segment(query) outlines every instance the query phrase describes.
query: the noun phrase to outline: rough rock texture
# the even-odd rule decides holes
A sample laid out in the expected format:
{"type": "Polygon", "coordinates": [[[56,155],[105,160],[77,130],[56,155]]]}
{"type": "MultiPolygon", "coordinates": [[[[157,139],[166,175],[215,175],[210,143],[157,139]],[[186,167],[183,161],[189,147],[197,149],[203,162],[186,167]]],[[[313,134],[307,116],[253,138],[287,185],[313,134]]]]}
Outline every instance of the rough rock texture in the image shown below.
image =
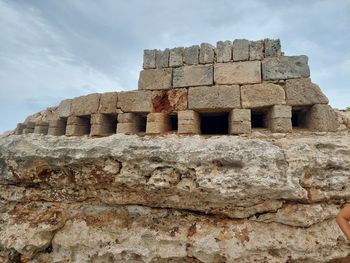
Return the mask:
{"type": "Polygon", "coordinates": [[[6,137],[0,140],[0,262],[275,262],[324,262],[343,257],[350,253],[350,249],[335,221],[335,216],[341,205],[350,199],[350,132],[336,133],[313,133],[266,135],[255,132],[249,137],[228,136],[212,137],[189,136],[144,137],[119,135],[95,139],[46,136],[32,134],[6,137]]]}

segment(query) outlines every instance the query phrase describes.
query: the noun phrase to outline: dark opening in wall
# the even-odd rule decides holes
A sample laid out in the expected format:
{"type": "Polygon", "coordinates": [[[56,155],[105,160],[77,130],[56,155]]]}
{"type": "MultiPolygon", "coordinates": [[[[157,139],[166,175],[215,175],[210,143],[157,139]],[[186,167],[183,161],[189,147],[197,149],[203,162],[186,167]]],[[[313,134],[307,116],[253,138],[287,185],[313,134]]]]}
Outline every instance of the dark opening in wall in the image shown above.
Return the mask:
{"type": "Polygon", "coordinates": [[[213,113],[200,113],[201,133],[202,134],[228,134],[228,119],[229,113],[227,112],[217,112],[213,113]]]}
{"type": "Polygon", "coordinates": [[[171,127],[171,131],[177,131],[178,129],[178,119],[177,114],[173,114],[169,115],[171,127]]]}
{"type": "Polygon", "coordinates": [[[83,135],[89,135],[91,131],[91,116],[89,115],[85,115],[87,116],[82,116],[80,117],[81,121],[81,123],[84,128],[81,129],[82,136],[83,135]]]}
{"type": "Polygon", "coordinates": [[[109,133],[113,134],[116,133],[117,118],[116,114],[106,114],[105,113],[107,122],[106,124],[108,127],[108,129],[109,133]]]}
{"type": "Polygon", "coordinates": [[[264,108],[262,109],[252,109],[251,112],[251,125],[253,129],[256,128],[267,128],[267,119],[268,109],[264,108]]]}
{"type": "Polygon", "coordinates": [[[308,120],[309,108],[307,107],[293,107],[292,110],[292,127],[297,129],[298,128],[308,128],[308,120]]]}
{"type": "Polygon", "coordinates": [[[142,132],[140,133],[146,132],[147,118],[147,113],[138,113],[136,114],[137,118],[137,124],[138,132],[142,132]]]}

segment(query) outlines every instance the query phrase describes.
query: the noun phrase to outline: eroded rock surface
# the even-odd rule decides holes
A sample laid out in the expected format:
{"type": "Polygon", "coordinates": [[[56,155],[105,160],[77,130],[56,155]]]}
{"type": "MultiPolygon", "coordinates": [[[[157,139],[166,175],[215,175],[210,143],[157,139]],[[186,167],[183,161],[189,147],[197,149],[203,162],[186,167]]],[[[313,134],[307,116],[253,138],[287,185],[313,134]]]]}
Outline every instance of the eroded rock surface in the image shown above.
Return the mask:
{"type": "Polygon", "coordinates": [[[335,222],[335,216],[341,206],[350,199],[350,135],[347,131],[335,133],[271,134],[267,136],[257,132],[245,137],[231,136],[210,137],[188,136],[140,137],[120,134],[96,139],[89,138],[43,136],[33,134],[7,137],[0,140],[0,262],[334,262],[350,254],[350,247],[335,222]]]}

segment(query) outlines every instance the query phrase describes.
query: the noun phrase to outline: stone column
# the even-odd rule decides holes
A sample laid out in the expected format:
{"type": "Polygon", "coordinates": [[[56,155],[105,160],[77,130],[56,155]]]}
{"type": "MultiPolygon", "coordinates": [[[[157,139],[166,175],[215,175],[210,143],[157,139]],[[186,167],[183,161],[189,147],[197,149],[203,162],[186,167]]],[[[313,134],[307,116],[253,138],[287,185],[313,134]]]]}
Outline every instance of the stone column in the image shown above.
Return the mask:
{"type": "Polygon", "coordinates": [[[233,109],[229,114],[229,134],[238,134],[251,133],[251,110],[249,109],[233,109]]]}
{"type": "Polygon", "coordinates": [[[113,116],[111,115],[97,113],[91,115],[91,121],[90,119],[91,127],[90,136],[107,136],[112,134],[115,133],[115,121],[113,116]]]}
{"type": "Polygon", "coordinates": [[[90,133],[90,118],[88,117],[82,117],[70,116],[72,117],[68,117],[67,121],[66,134],[68,136],[78,136],[89,135],[90,133]]]}
{"type": "Polygon", "coordinates": [[[132,134],[136,134],[141,131],[142,121],[142,117],[134,113],[119,113],[117,119],[118,120],[117,127],[117,133],[132,134]]]}
{"type": "Polygon", "coordinates": [[[26,126],[23,130],[23,134],[25,134],[34,133],[35,123],[33,122],[29,122],[25,124],[26,126]]]}
{"type": "Polygon", "coordinates": [[[276,105],[272,106],[268,114],[268,128],[273,132],[284,133],[291,132],[292,130],[292,119],[291,121],[292,115],[292,110],[291,106],[287,105],[276,105]]]}
{"type": "Polygon", "coordinates": [[[53,120],[52,120],[49,122],[48,135],[58,136],[65,135],[66,131],[66,128],[67,120],[63,118],[59,118],[61,119],[53,120]]]}
{"type": "Polygon", "coordinates": [[[178,134],[200,134],[200,118],[199,114],[195,111],[191,110],[186,110],[184,111],[179,111],[178,114],[178,134]]]}
{"type": "Polygon", "coordinates": [[[146,130],[146,134],[159,134],[170,131],[171,129],[170,117],[169,116],[167,113],[149,113],[147,116],[147,123],[146,130]]]}
{"type": "Polygon", "coordinates": [[[42,134],[46,135],[48,133],[49,123],[47,122],[40,121],[42,122],[38,122],[35,124],[34,133],[38,134],[42,134]]]}

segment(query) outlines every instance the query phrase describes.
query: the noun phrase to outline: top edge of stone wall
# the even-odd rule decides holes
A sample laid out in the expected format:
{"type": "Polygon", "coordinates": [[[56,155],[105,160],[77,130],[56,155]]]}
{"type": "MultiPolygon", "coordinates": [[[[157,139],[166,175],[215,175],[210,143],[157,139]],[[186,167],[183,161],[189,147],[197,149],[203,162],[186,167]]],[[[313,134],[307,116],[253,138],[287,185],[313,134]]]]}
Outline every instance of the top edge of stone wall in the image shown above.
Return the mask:
{"type": "Polygon", "coordinates": [[[215,46],[208,43],[202,43],[199,45],[194,45],[187,47],[181,47],[167,48],[163,50],[155,49],[145,49],[143,55],[143,69],[169,68],[180,67],[186,65],[190,65],[207,64],[228,62],[243,61],[262,60],[269,57],[276,57],[283,56],[281,49],[280,39],[267,39],[252,41],[245,39],[239,39],[222,41],[218,41],[215,46]]]}

